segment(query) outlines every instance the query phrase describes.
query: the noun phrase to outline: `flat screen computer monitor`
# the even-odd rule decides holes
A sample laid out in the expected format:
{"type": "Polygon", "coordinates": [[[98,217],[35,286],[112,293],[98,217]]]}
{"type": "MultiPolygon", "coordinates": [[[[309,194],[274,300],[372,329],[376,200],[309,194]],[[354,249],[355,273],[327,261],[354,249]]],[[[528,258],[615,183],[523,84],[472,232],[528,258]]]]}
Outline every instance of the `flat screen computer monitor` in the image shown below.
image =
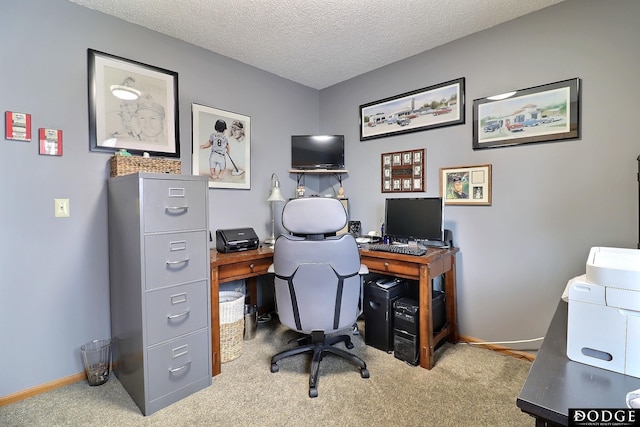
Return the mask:
{"type": "Polygon", "coordinates": [[[444,217],[443,213],[444,209],[443,198],[439,197],[432,197],[428,198],[387,198],[385,205],[385,233],[389,236],[392,241],[429,241],[440,242],[444,241],[444,217]]]}

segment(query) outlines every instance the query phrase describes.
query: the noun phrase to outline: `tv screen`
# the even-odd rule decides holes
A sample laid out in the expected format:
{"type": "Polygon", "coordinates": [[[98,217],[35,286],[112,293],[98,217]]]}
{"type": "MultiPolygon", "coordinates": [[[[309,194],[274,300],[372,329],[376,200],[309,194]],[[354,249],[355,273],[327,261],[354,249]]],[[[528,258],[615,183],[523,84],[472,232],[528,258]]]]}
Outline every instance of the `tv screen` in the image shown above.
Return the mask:
{"type": "Polygon", "coordinates": [[[295,169],[340,169],[344,168],[344,135],[292,135],[291,144],[291,166],[295,169]]]}
{"type": "Polygon", "coordinates": [[[434,197],[430,198],[387,198],[385,204],[385,234],[389,236],[392,241],[397,241],[401,242],[410,241],[431,241],[440,242],[444,240],[443,198],[439,197],[434,197]]]}

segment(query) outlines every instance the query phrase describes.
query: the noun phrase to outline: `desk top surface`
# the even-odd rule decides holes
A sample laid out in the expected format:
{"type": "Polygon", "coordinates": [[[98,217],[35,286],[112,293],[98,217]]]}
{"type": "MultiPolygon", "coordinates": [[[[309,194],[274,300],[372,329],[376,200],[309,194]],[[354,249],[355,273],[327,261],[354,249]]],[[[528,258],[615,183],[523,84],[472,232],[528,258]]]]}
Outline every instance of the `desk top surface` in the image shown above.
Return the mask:
{"type": "Polygon", "coordinates": [[[517,406],[525,412],[562,425],[568,425],[568,408],[626,408],[625,397],[627,392],[640,388],[640,379],[572,361],[566,356],[568,304],[561,300],[536,358],[531,368],[527,379],[517,399],[517,406]]]}
{"type": "MultiPolygon", "coordinates": [[[[360,250],[361,256],[376,258],[395,259],[423,264],[427,264],[439,257],[445,255],[451,255],[459,252],[459,248],[448,248],[444,249],[436,248],[429,248],[426,254],[422,256],[407,255],[394,253],[367,250],[365,244],[360,250]]],[[[210,263],[213,265],[219,265],[230,264],[244,260],[249,258],[254,259],[273,257],[273,248],[268,246],[264,246],[254,250],[242,251],[230,253],[220,253],[215,249],[210,249],[210,263]]]]}

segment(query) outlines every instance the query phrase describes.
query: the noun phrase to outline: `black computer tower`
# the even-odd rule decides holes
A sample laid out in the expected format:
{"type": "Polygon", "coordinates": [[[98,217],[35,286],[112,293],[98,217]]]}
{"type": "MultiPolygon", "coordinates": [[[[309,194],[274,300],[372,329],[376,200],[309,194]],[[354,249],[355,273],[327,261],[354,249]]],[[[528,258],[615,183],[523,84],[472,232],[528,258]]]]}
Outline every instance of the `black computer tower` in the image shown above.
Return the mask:
{"type": "MultiPolygon", "coordinates": [[[[419,305],[418,301],[407,298],[400,298],[394,302],[394,356],[399,359],[413,365],[418,365],[419,361],[419,305]]],[[[444,292],[437,291],[433,291],[432,298],[433,333],[437,333],[443,328],[446,322],[445,297],[444,292]]]]}
{"type": "Polygon", "coordinates": [[[402,279],[392,278],[385,276],[372,275],[365,283],[364,290],[364,304],[365,332],[364,336],[366,344],[387,352],[392,352],[394,348],[393,333],[393,303],[407,293],[408,283],[402,279]]]}
{"type": "Polygon", "coordinates": [[[393,337],[394,341],[394,357],[404,361],[416,366],[419,362],[419,335],[418,331],[419,325],[419,305],[418,301],[407,298],[401,298],[394,302],[394,333],[393,337]]]}
{"type": "Polygon", "coordinates": [[[396,329],[394,332],[394,357],[415,366],[419,364],[419,342],[418,335],[409,333],[396,329]]]}

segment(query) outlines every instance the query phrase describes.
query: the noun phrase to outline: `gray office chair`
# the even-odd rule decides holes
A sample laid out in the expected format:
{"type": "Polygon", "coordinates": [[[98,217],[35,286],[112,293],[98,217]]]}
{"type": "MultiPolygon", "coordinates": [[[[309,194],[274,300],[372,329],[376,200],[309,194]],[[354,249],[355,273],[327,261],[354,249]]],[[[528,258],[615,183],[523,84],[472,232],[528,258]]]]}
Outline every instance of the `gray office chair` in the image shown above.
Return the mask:
{"type": "Polygon", "coordinates": [[[328,354],[339,356],[359,367],[361,378],[370,378],[364,361],[355,355],[333,345],[342,341],[347,349],[354,348],[349,335],[337,335],[338,331],[352,328],[358,318],[361,283],[361,275],[368,273],[367,267],[361,264],[358,248],[354,238],[348,234],[337,236],[333,235],[345,226],[347,217],[344,206],[336,199],[314,197],[291,200],[283,207],[282,224],[293,235],[280,235],[275,242],[272,270],[275,274],[275,295],[279,319],[282,324],[304,335],[298,342],[298,347],[286,350],[273,356],[271,362],[271,373],[279,372],[278,360],[306,352],[313,352],[309,384],[309,397],[316,397],[320,361],[328,354]]]}

